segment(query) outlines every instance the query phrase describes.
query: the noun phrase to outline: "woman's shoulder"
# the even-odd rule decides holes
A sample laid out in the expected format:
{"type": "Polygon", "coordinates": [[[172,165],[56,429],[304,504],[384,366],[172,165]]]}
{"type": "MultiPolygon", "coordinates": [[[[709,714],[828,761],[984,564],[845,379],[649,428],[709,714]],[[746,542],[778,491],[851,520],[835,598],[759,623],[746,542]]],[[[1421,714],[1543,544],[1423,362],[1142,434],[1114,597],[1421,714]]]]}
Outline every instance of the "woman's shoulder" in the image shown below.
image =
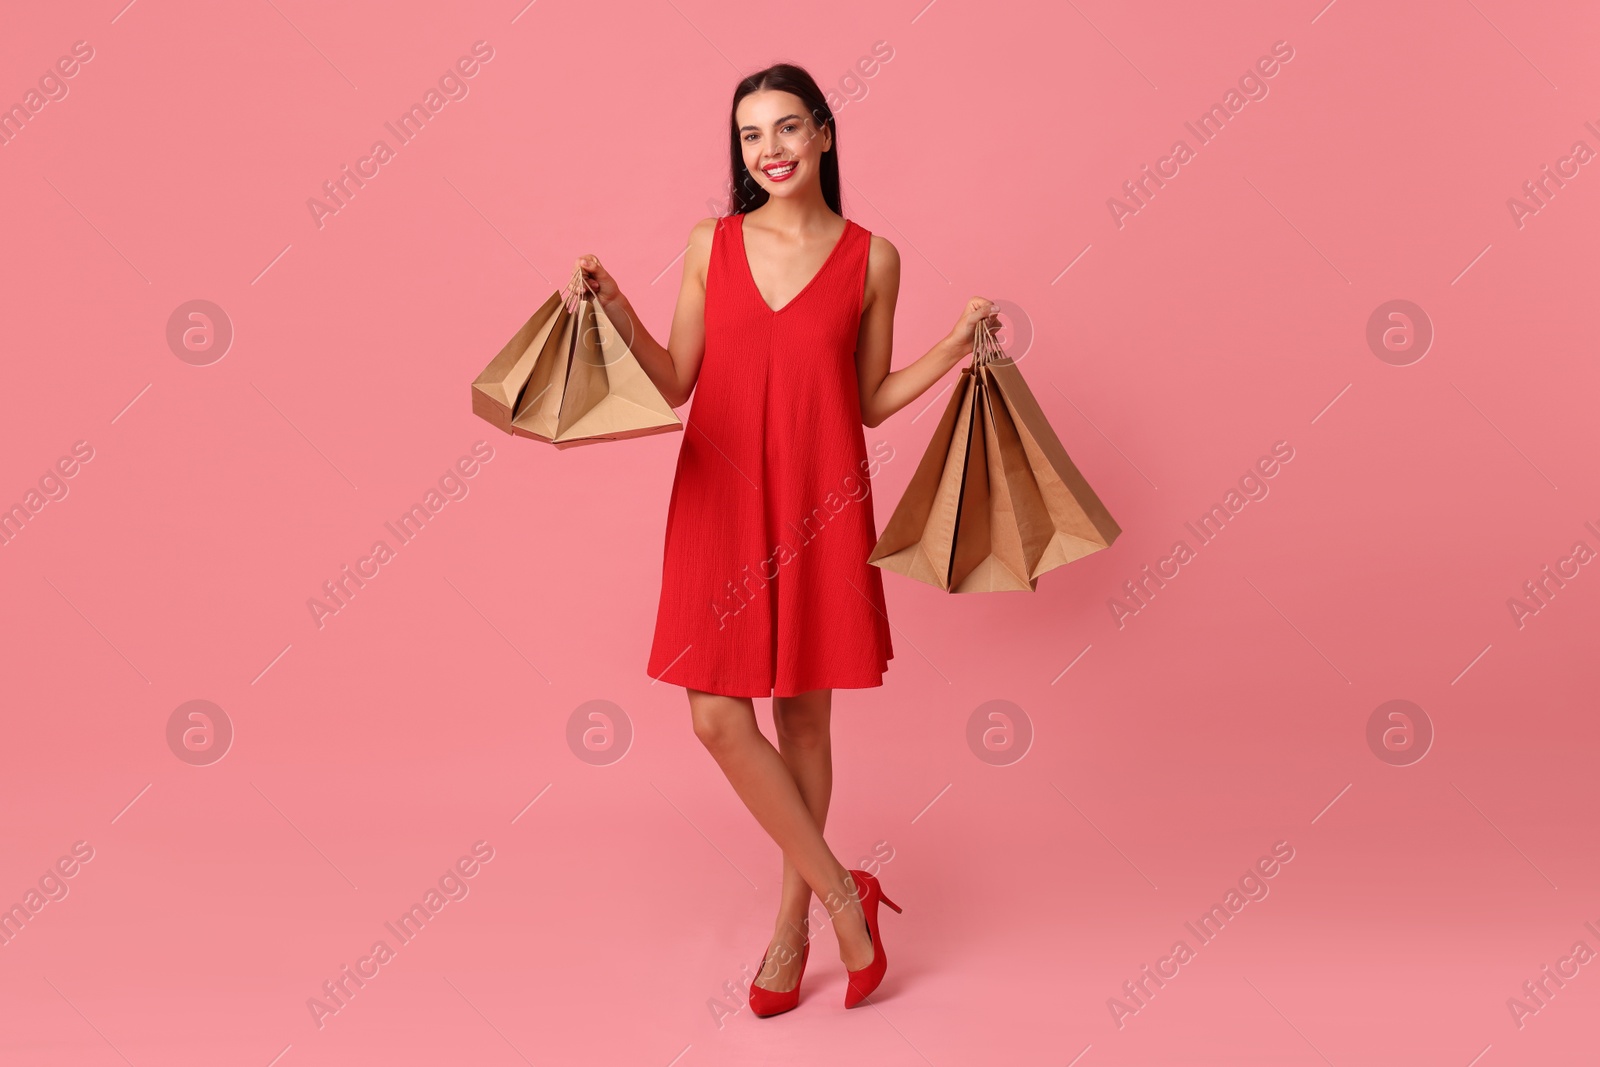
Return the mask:
{"type": "Polygon", "coordinates": [[[889,240],[871,233],[865,270],[865,282],[863,300],[863,310],[877,306],[881,303],[892,311],[897,301],[900,281],[900,261],[898,251],[889,240]]]}
{"type": "Polygon", "coordinates": [[[723,223],[723,219],[719,217],[708,217],[698,220],[692,227],[687,241],[686,259],[691,262],[697,262],[703,267],[710,261],[714,247],[715,238],[723,223]]]}
{"type": "Polygon", "coordinates": [[[897,249],[888,239],[866,230],[869,240],[867,268],[869,275],[877,275],[897,277],[900,269],[900,257],[897,249]]]}
{"type": "Polygon", "coordinates": [[[700,219],[692,226],[689,238],[689,245],[691,249],[697,248],[709,249],[716,232],[724,223],[724,217],[714,216],[700,219]]]}

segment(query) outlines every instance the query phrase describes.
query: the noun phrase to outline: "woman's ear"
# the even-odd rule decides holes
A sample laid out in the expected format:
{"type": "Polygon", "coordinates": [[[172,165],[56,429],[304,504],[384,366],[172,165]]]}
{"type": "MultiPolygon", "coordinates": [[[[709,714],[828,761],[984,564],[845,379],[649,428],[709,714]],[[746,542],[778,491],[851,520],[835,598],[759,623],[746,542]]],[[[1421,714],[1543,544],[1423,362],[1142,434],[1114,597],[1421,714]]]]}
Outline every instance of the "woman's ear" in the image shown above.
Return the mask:
{"type": "Polygon", "coordinates": [[[821,152],[825,153],[832,149],[832,132],[828,123],[820,116],[820,109],[812,109],[809,117],[813,131],[807,140],[821,142],[821,152]]]}

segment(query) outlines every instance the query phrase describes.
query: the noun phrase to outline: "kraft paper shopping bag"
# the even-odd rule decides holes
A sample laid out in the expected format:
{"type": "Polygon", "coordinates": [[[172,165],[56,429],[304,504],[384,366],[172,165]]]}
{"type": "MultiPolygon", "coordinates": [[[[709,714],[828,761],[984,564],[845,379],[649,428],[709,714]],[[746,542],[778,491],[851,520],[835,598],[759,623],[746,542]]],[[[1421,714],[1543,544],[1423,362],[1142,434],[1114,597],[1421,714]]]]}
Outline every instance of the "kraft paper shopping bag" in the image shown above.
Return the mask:
{"type": "Polygon", "coordinates": [[[507,432],[551,443],[560,448],[682,429],[682,423],[643,370],[616,327],[584,285],[581,271],[575,270],[566,289],[555,292],[501,350],[472,384],[473,411],[507,432]]]}
{"type": "Polygon", "coordinates": [[[1040,574],[1110,544],[1121,530],[1069,457],[1013,362],[1003,352],[985,325],[980,324],[971,366],[965,367],[926,452],[870,556],[868,562],[951,592],[1035,590],[1040,574]]]}

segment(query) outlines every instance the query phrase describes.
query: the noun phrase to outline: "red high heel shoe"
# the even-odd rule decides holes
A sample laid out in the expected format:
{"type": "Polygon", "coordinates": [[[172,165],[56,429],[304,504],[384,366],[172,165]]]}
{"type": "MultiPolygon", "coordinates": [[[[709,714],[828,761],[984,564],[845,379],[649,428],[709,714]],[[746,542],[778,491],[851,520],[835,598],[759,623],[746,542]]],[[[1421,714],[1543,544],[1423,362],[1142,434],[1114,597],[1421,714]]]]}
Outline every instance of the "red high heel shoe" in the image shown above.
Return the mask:
{"type": "Polygon", "coordinates": [[[845,1008],[857,1007],[882,982],[886,969],[886,955],[878,928],[877,906],[880,901],[899,913],[903,910],[885,895],[877,879],[870,873],[853,869],[848,872],[856,882],[869,937],[874,947],[874,958],[865,968],[847,971],[848,981],[845,996],[845,1008]]]}
{"type": "MultiPolygon", "coordinates": [[[[749,1003],[754,1015],[762,1018],[782,1013],[798,1006],[800,982],[803,978],[804,970],[809,950],[809,941],[802,947],[800,974],[793,989],[786,991],[774,991],[757,986],[753,980],[749,990],[749,1003]]],[[[764,953],[757,977],[764,971],[766,958],[764,953]]]]}

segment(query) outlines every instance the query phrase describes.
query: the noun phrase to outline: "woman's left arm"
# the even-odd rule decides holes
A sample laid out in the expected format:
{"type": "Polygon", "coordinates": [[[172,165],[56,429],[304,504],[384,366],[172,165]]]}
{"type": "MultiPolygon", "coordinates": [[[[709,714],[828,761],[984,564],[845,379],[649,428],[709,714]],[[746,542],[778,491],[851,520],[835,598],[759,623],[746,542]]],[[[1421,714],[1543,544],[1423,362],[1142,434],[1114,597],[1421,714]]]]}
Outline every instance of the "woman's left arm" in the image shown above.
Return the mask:
{"type": "Polygon", "coordinates": [[[887,239],[875,235],[871,238],[861,320],[856,353],[862,420],[866,426],[876,427],[916,399],[972,352],[974,335],[978,322],[986,318],[992,331],[1001,328],[992,301],[973,296],[953,330],[913,363],[896,371],[890,371],[893,345],[893,323],[900,278],[900,263],[897,250],[887,239]]]}

